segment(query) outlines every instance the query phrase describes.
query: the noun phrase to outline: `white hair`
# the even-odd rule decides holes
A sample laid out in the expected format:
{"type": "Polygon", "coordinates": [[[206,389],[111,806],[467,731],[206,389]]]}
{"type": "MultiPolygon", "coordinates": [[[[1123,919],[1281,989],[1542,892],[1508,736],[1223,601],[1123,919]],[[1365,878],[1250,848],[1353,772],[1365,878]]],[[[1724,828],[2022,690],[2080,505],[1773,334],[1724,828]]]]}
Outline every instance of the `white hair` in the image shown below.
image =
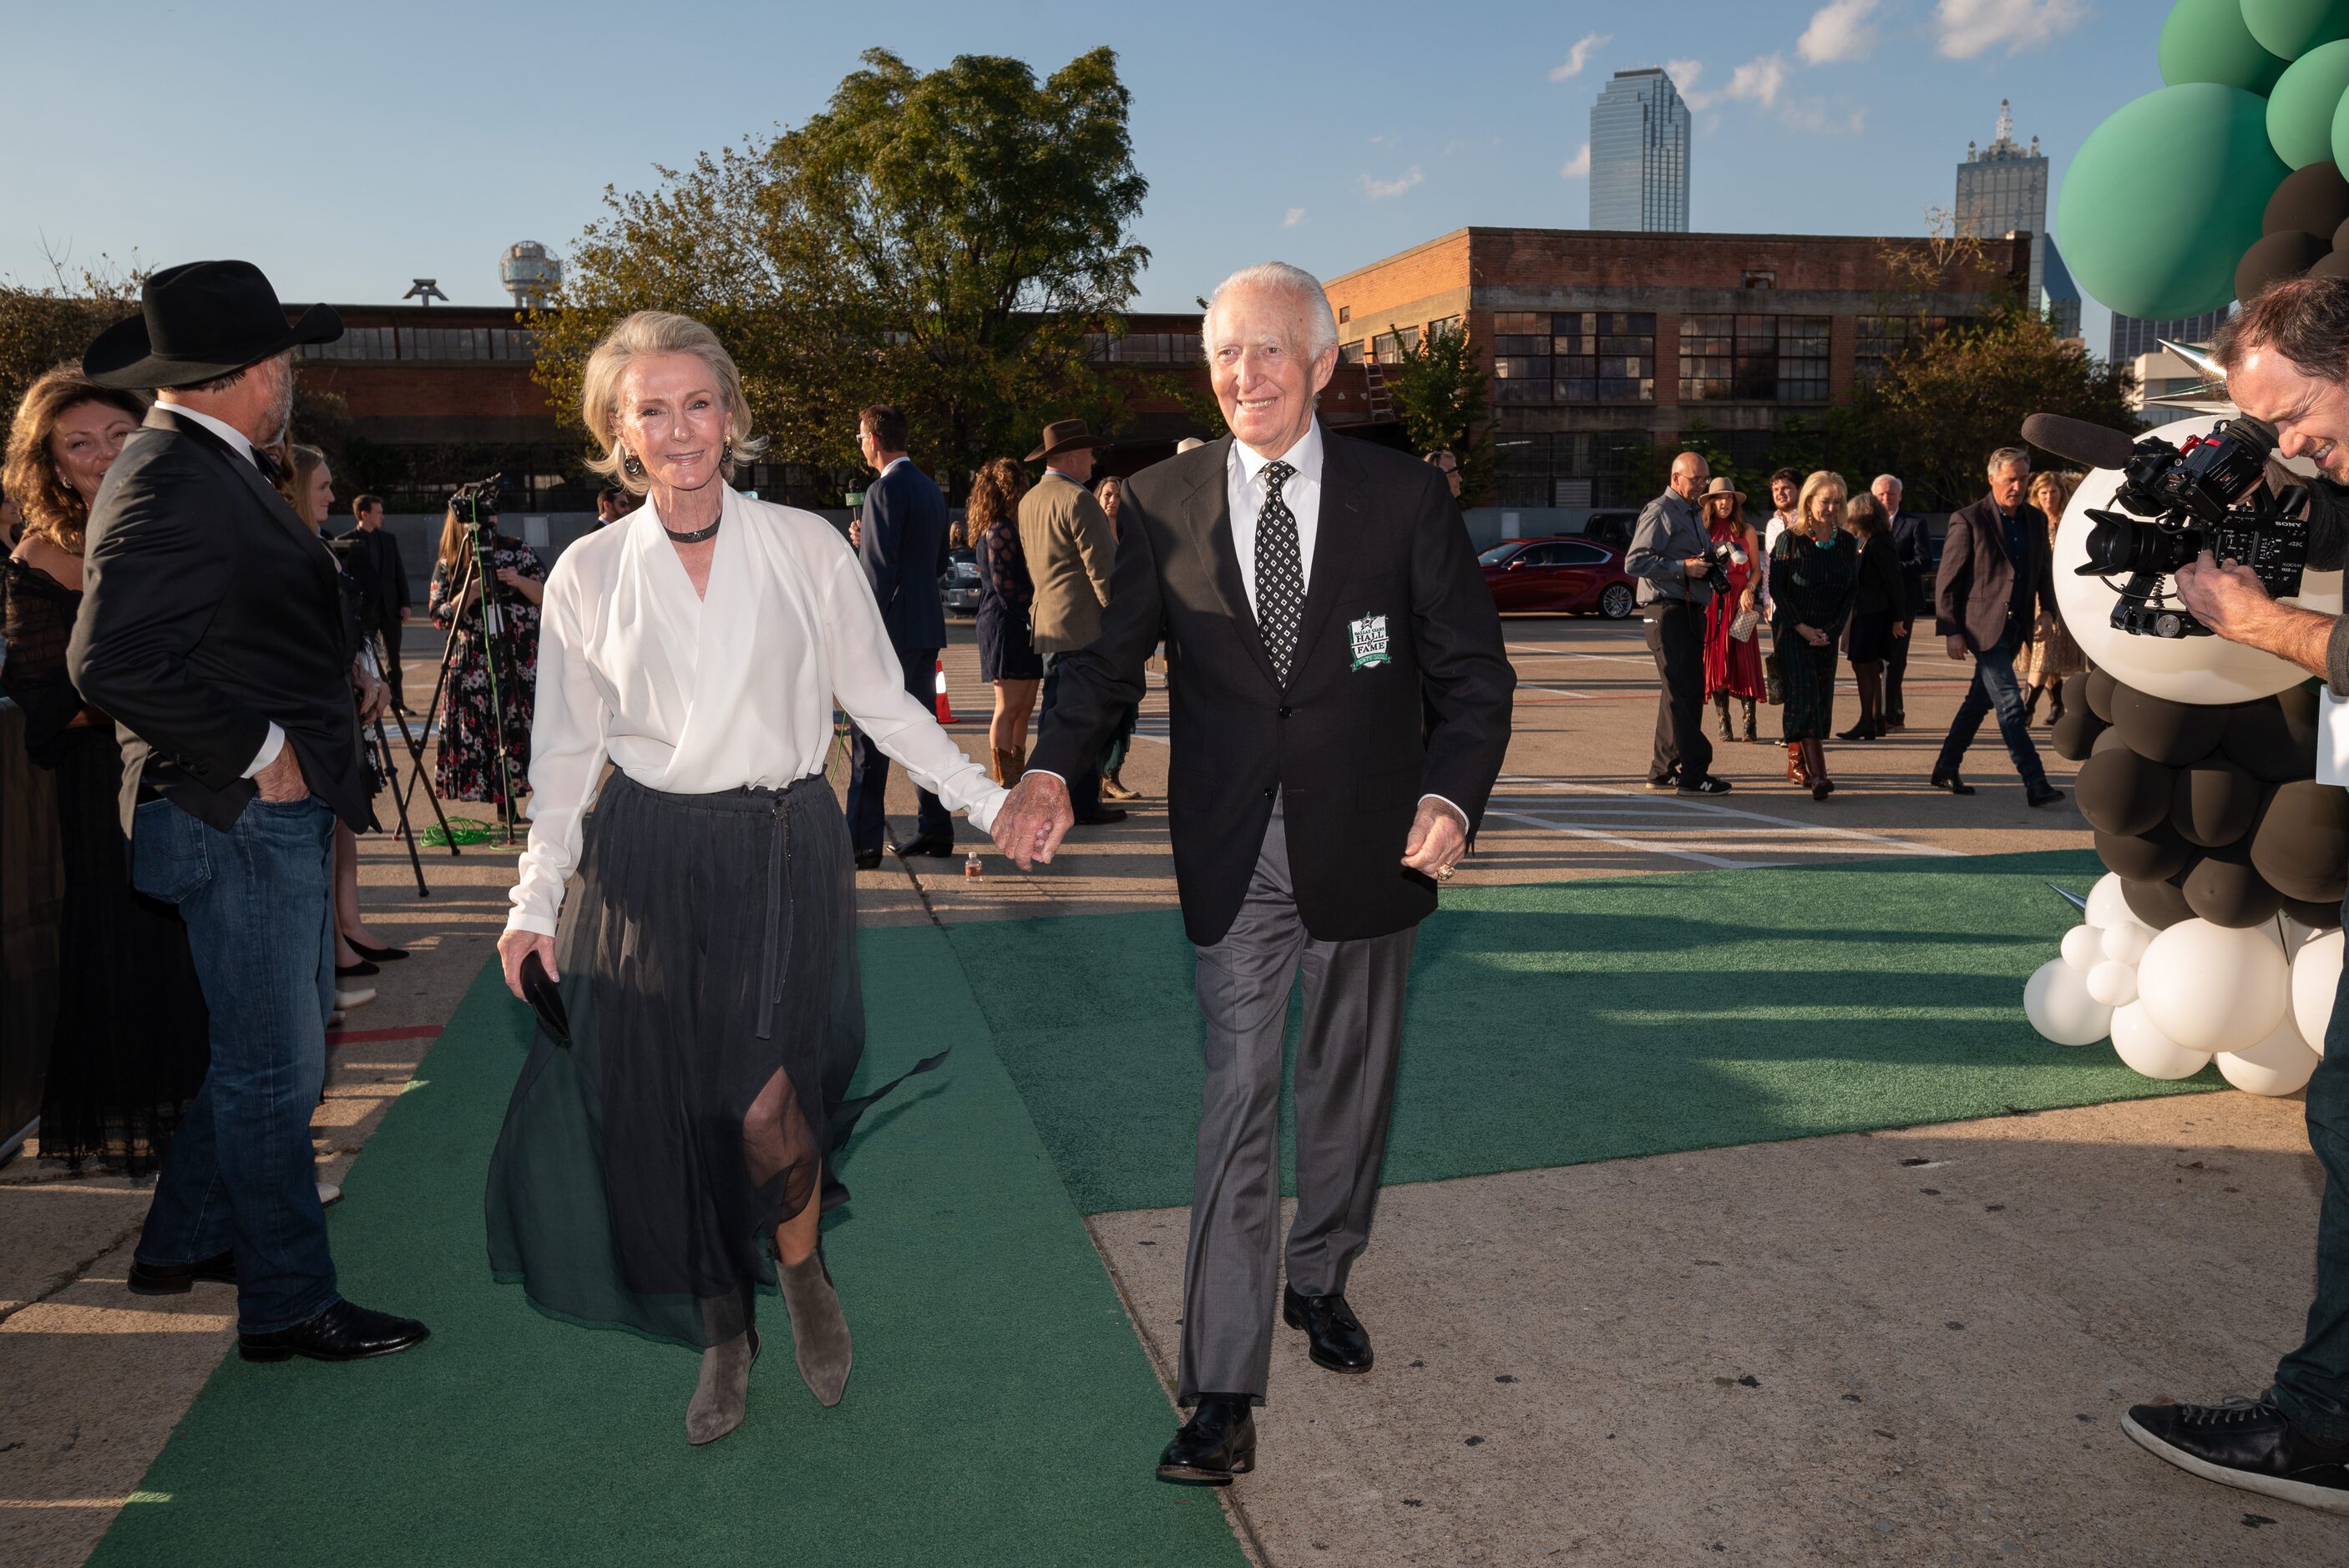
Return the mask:
{"type": "Polygon", "coordinates": [[[1878,475],[1870,485],[1871,491],[1877,487],[1889,485],[1898,492],[1905,492],[1905,485],[1899,477],[1889,473],[1878,475]]]}
{"type": "Polygon", "coordinates": [[[754,434],[738,366],[712,331],[699,321],[674,313],[639,310],[615,325],[592,352],[584,369],[581,412],[589,431],[603,448],[602,455],[586,459],[585,466],[637,496],[645,495],[648,482],[640,466],[630,470],[631,457],[621,446],[618,426],[621,380],[635,359],[669,354],[691,354],[701,361],[717,382],[727,405],[729,447],[719,464],[722,475],[730,481],[739,465],[763,455],[767,442],[754,434]]]}
{"type": "Polygon", "coordinates": [[[2030,455],[2027,449],[2018,447],[2005,447],[1997,449],[1991,454],[1987,463],[1987,476],[1993,480],[2009,469],[2020,466],[2027,474],[2031,466],[2030,455]]]}
{"type": "Polygon", "coordinates": [[[1258,290],[1286,294],[1298,304],[1297,320],[1304,334],[1304,357],[1310,362],[1335,349],[1339,342],[1336,319],[1319,281],[1301,269],[1281,262],[1267,262],[1242,268],[1226,277],[1215,290],[1203,315],[1201,331],[1203,348],[1211,356],[1214,351],[1214,325],[1217,305],[1227,292],[1237,290],[1258,290]]]}

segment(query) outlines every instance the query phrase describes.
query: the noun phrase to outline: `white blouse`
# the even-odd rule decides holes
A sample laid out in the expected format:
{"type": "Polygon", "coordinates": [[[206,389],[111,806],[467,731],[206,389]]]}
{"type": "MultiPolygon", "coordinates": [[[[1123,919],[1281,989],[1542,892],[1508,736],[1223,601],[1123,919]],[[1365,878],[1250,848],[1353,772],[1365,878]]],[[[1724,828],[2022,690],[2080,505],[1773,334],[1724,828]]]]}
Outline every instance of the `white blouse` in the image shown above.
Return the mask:
{"type": "Polygon", "coordinates": [[[554,934],[567,879],[578,861],[584,814],[595,797],[607,759],[637,783],[665,792],[702,795],[744,787],[779,788],[823,769],[833,738],[834,703],[887,755],[981,830],[989,829],[1005,795],[938,726],[930,708],[909,695],[865,574],[833,527],[815,514],[750,500],[728,488],[705,598],[698,596],[652,503],[575,542],[560,558],[544,586],[530,772],[532,824],[506,927],[554,934]]]}

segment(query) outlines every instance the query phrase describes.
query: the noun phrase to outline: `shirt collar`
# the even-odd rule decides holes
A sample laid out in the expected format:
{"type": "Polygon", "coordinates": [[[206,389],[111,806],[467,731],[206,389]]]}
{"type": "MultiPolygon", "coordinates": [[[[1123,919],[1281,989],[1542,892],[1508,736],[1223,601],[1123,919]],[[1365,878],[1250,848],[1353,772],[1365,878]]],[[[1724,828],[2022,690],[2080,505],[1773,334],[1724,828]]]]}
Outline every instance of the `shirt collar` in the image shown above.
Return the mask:
{"type": "MultiPolygon", "coordinates": [[[[1303,436],[1280,459],[1294,469],[1296,478],[1318,483],[1322,476],[1324,447],[1319,423],[1317,418],[1303,436]]],[[[1250,485],[1256,484],[1264,468],[1273,459],[1234,437],[1232,450],[1239,465],[1242,480],[1250,485]]]]}
{"type": "Polygon", "coordinates": [[[1090,488],[1062,470],[1052,468],[1048,468],[1044,470],[1045,476],[1057,478],[1072,484],[1077,484],[1081,488],[1090,488]]]}
{"type": "Polygon", "coordinates": [[[910,462],[910,455],[902,454],[884,467],[878,478],[885,478],[897,468],[910,462]]]}
{"type": "Polygon", "coordinates": [[[178,403],[167,402],[160,405],[176,417],[194,423],[228,444],[233,450],[249,461],[254,461],[254,445],[248,437],[228,422],[178,403]]]}

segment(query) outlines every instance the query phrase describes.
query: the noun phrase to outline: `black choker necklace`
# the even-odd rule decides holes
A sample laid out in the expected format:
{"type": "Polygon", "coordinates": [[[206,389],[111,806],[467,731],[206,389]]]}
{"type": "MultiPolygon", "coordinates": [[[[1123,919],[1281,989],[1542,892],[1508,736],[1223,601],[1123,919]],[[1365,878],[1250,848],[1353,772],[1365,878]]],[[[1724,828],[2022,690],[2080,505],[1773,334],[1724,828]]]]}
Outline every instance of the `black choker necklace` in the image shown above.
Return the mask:
{"type": "Polygon", "coordinates": [[[664,525],[663,530],[668,540],[677,544],[691,544],[705,542],[714,537],[719,531],[722,517],[707,527],[697,531],[682,532],[667,530],[664,525]]]}

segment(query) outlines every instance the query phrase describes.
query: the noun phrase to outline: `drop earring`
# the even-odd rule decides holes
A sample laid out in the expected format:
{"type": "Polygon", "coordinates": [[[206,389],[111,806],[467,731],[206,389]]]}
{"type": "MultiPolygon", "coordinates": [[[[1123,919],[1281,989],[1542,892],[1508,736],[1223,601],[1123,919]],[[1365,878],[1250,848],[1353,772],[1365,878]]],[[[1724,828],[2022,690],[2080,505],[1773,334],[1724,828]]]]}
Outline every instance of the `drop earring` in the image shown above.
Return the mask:
{"type": "Polygon", "coordinates": [[[624,448],[620,449],[621,464],[625,472],[631,477],[642,477],[644,470],[641,461],[632,453],[624,448]]]}

